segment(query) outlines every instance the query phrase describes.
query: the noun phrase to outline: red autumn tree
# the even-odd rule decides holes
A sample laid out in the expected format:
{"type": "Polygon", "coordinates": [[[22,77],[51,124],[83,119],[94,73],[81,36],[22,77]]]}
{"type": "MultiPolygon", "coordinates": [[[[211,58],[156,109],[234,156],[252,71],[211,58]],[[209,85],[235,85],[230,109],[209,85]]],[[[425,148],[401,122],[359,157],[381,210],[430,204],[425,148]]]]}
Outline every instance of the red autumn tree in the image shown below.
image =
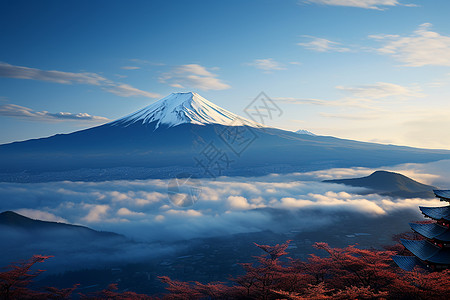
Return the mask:
{"type": "Polygon", "coordinates": [[[171,294],[165,295],[164,299],[172,300],[211,299],[233,299],[237,294],[237,289],[233,287],[229,287],[219,282],[215,282],[204,284],[197,282],[184,282],[173,280],[166,276],[160,276],[159,279],[168,285],[166,288],[171,294]]]}
{"type": "Polygon", "coordinates": [[[45,288],[47,292],[45,295],[46,298],[44,299],[71,299],[71,297],[74,291],[78,288],[79,284],[75,284],[73,287],[69,288],[65,288],[61,289],[54,287],[49,287],[45,288]]]}
{"type": "Polygon", "coordinates": [[[143,294],[138,294],[134,292],[129,291],[123,292],[117,292],[118,289],[117,284],[110,284],[107,288],[98,292],[94,293],[91,295],[81,295],[81,299],[106,299],[129,300],[146,300],[157,299],[143,294]]]}
{"type": "Polygon", "coordinates": [[[409,291],[402,291],[409,294],[409,299],[444,299],[449,297],[450,287],[450,269],[444,270],[440,272],[428,272],[420,268],[416,267],[413,271],[409,272],[403,272],[402,278],[405,282],[409,283],[410,287],[411,287],[409,291]]]}
{"type": "Polygon", "coordinates": [[[330,268],[329,272],[333,279],[328,281],[331,286],[338,288],[354,286],[359,287],[370,287],[377,292],[385,290],[398,276],[393,270],[392,265],[393,263],[391,258],[394,253],[389,251],[382,251],[362,249],[357,248],[353,245],[341,249],[337,248],[331,248],[327,243],[317,243],[313,246],[318,249],[325,250],[329,255],[329,259],[325,262],[330,268]]]}
{"type": "Polygon", "coordinates": [[[29,286],[33,279],[45,270],[39,270],[33,271],[32,268],[34,264],[43,262],[52,256],[34,255],[28,260],[11,264],[6,271],[0,273],[0,299],[33,299],[45,297],[45,294],[31,290],[29,286]]]}
{"type": "Polygon", "coordinates": [[[286,267],[282,266],[279,258],[287,254],[286,249],[288,248],[290,241],[287,241],[286,243],[273,246],[254,244],[266,253],[257,257],[256,256],[257,264],[241,264],[246,272],[245,274],[232,280],[239,285],[238,292],[239,290],[241,297],[249,297],[251,296],[260,299],[270,299],[275,295],[274,290],[280,290],[286,285],[284,282],[290,274],[286,267]]]}

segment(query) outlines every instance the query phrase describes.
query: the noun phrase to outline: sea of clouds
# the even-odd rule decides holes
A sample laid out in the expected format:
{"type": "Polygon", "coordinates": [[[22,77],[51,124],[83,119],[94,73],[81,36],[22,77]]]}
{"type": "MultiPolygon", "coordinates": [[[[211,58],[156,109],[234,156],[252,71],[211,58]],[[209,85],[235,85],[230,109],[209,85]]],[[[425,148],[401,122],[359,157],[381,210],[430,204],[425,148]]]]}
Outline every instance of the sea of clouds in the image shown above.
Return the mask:
{"type": "MultiPolygon", "coordinates": [[[[191,189],[174,194],[168,193],[168,187],[174,181],[154,179],[147,180],[92,182],[9,183],[0,183],[0,211],[11,210],[36,219],[64,222],[83,225],[99,230],[117,232],[136,239],[148,241],[163,240],[174,240],[267,230],[283,232],[290,230],[306,230],[335,222],[338,213],[355,212],[374,218],[404,209],[417,211],[419,205],[438,206],[443,204],[436,199],[395,199],[375,194],[364,194],[365,189],[320,182],[327,179],[351,178],[369,175],[376,170],[364,168],[346,168],[303,173],[275,174],[259,177],[221,177],[214,179],[191,180],[189,186],[195,187],[195,203],[185,207],[176,205],[176,197],[186,197],[191,189]]],[[[426,164],[407,164],[382,169],[399,172],[421,182],[443,188],[450,188],[450,160],[426,164]]]]}

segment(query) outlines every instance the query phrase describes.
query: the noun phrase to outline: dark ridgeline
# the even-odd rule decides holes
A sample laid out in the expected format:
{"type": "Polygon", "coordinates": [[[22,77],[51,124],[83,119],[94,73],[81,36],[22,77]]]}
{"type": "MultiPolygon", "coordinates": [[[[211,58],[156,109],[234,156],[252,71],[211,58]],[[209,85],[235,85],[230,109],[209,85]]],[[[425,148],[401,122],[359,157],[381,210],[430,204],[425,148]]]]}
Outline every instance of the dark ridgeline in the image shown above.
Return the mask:
{"type": "Polygon", "coordinates": [[[356,187],[362,187],[368,189],[367,193],[375,193],[386,196],[405,198],[430,198],[434,197],[433,191],[435,187],[423,184],[401,174],[387,171],[377,171],[366,177],[346,179],[325,180],[322,182],[343,184],[356,187]]]}
{"type": "Polygon", "coordinates": [[[87,227],[78,225],[74,225],[60,222],[45,221],[32,219],[24,216],[12,211],[7,211],[0,213],[0,233],[14,229],[20,231],[25,232],[31,236],[39,235],[41,237],[45,236],[54,237],[56,233],[68,239],[79,237],[88,238],[113,238],[126,239],[122,235],[110,232],[97,231],[87,227]]]}
{"type": "MultiPolygon", "coordinates": [[[[417,223],[410,224],[412,230],[424,238],[420,240],[413,240],[401,239],[401,242],[405,248],[411,252],[414,256],[402,256],[398,255],[393,257],[398,266],[405,270],[409,271],[413,269],[417,266],[433,270],[442,270],[450,267],[450,205],[439,207],[419,207],[422,213],[435,222],[417,223]]],[[[450,190],[434,190],[435,195],[443,201],[450,202],[450,190]]]]}

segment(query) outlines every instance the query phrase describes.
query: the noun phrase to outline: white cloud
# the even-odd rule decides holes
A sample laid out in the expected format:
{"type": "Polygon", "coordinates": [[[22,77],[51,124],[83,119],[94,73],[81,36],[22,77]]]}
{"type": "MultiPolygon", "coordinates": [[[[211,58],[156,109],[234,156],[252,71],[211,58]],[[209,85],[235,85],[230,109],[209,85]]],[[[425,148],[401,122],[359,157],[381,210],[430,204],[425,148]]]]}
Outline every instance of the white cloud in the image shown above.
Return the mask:
{"type": "Polygon", "coordinates": [[[135,88],[127,84],[118,84],[103,88],[107,91],[119,96],[126,97],[141,96],[149,98],[156,98],[160,97],[160,95],[156,93],[152,93],[135,88]]]}
{"type": "Polygon", "coordinates": [[[109,205],[103,204],[105,205],[103,205],[84,204],[86,205],[83,205],[84,208],[89,210],[89,212],[83,219],[84,221],[91,222],[100,222],[110,209],[109,205]]]}
{"type": "Polygon", "coordinates": [[[273,100],[280,102],[292,104],[305,104],[321,106],[340,107],[347,107],[362,108],[372,110],[375,108],[371,105],[375,102],[372,100],[390,97],[395,97],[398,99],[402,99],[410,97],[424,97],[425,95],[419,86],[414,85],[409,87],[391,83],[381,82],[357,86],[336,86],[336,89],[350,94],[353,97],[347,97],[335,100],[314,99],[287,97],[274,97],[273,100]]]}
{"type": "Polygon", "coordinates": [[[164,221],[165,217],[162,215],[158,215],[154,217],[155,221],[160,222],[164,221]]]}
{"type": "Polygon", "coordinates": [[[417,88],[411,88],[395,84],[382,82],[377,82],[379,83],[368,85],[363,85],[354,87],[350,87],[338,86],[336,88],[342,91],[347,92],[351,94],[356,97],[366,98],[373,99],[377,99],[394,96],[411,97],[421,97],[425,96],[419,92],[421,91],[417,88]]]}
{"type": "Polygon", "coordinates": [[[25,208],[21,209],[15,210],[15,212],[22,215],[32,219],[46,221],[55,222],[70,223],[65,219],[60,217],[53,214],[49,212],[35,209],[28,209],[25,208]]]}
{"type": "Polygon", "coordinates": [[[424,23],[412,34],[408,36],[392,35],[371,35],[370,37],[384,44],[382,47],[377,49],[378,53],[391,56],[404,64],[404,66],[417,67],[430,65],[441,66],[450,66],[450,36],[445,36],[430,30],[431,24],[429,23],[424,23]]]}
{"type": "Polygon", "coordinates": [[[0,77],[37,80],[53,82],[63,84],[69,84],[76,83],[81,84],[98,85],[102,85],[107,79],[95,73],[84,72],[80,73],[66,72],[52,70],[50,71],[13,65],[1,62],[0,63],[0,77]]]}
{"type": "Polygon", "coordinates": [[[163,66],[166,64],[159,62],[155,62],[142,59],[129,59],[129,61],[134,63],[137,64],[144,65],[159,66],[163,66]]]}
{"type": "Polygon", "coordinates": [[[200,65],[196,64],[187,64],[174,67],[169,72],[162,74],[159,79],[161,83],[165,83],[173,87],[182,88],[190,87],[197,88],[203,90],[223,90],[231,87],[217,78],[218,75],[213,73],[209,71],[204,67],[200,65]]]}
{"type": "Polygon", "coordinates": [[[117,211],[117,215],[122,216],[145,216],[145,214],[141,212],[135,212],[128,209],[129,208],[122,207],[117,211]]]}
{"type": "MultiPolygon", "coordinates": [[[[110,197],[113,202],[120,202],[139,207],[157,203],[168,197],[166,195],[159,192],[150,192],[138,190],[137,191],[131,190],[126,192],[122,192],[116,191],[108,192],[108,196],[110,197]]],[[[103,199],[106,195],[102,195],[103,199]]]]}
{"type": "Polygon", "coordinates": [[[17,105],[11,104],[0,105],[0,116],[4,116],[13,117],[30,120],[37,121],[81,121],[104,122],[109,121],[109,119],[104,117],[98,116],[93,116],[86,113],[75,113],[64,112],[52,113],[45,111],[35,111],[29,108],[17,105]]]}
{"type": "Polygon", "coordinates": [[[405,6],[414,7],[417,5],[411,4],[403,4],[395,0],[301,0],[300,3],[313,4],[325,5],[334,6],[339,6],[354,7],[368,9],[380,10],[384,10],[388,7],[401,6],[405,6]]]}
{"type": "Polygon", "coordinates": [[[286,69],[282,66],[282,64],[278,62],[271,58],[266,58],[268,59],[257,59],[250,63],[247,63],[247,65],[252,66],[256,68],[260,69],[266,72],[270,72],[276,70],[282,70],[286,69]]]}
{"type": "Polygon", "coordinates": [[[50,70],[51,71],[12,65],[7,63],[0,62],[0,77],[23,79],[35,80],[52,82],[62,84],[85,84],[103,87],[102,88],[107,91],[123,97],[142,96],[152,98],[157,98],[161,95],[140,90],[126,84],[114,82],[96,73],[83,72],[79,73],[50,70]]]}
{"type": "Polygon", "coordinates": [[[171,210],[166,211],[167,214],[172,215],[177,215],[193,217],[197,217],[202,216],[202,213],[198,211],[193,209],[183,210],[169,209],[171,210]]]}
{"type": "Polygon", "coordinates": [[[263,201],[254,201],[258,203],[254,203],[250,204],[246,198],[242,196],[229,196],[227,199],[229,206],[234,209],[240,210],[253,209],[251,208],[263,207],[266,205],[260,203],[263,201]]]}
{"type": "Polygon", "coordinates": [[[273,97],[272,100],[284,103],[295,104],[302,104],[321,105],[326,105],[333,101],[330,101],[319,99],[296,98],[294,97],[273,97]]]}
{"type": "Polygon", "coordinates": [[[320,52],[348,52],[351,50],[348,48],[339,46],[342,44],[322,38],[310,36],[305,35],[304,37],[309,39],[311,41],[305,42],[297,43],[297,45],[301,46],[313,51],[320,52]]]}
{"type": "Polygon", "coordinates": [[[137,66],[124,66],[122,67],[121,68],[121,69],[128,70],[136,70],[141,68],[137,66]]]}

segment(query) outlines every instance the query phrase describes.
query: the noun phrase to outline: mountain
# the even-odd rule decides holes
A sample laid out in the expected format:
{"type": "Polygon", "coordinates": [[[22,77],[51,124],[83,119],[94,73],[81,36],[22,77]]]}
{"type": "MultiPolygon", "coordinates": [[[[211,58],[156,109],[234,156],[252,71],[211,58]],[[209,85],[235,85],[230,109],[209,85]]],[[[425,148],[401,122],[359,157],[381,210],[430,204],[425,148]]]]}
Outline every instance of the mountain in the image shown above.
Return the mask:
{"type": "Polygon", "coordinates": [[[83,237],[84,238],[125,238],[122,236],[115,233],[97,231],[84,226],[75,225],[63,223],[38,220],[32,219],[24,216],[12,211],[6,211],[1,213],[0,214],[0,232],[15,230],[26,232],[33,235],[51,235],[53,238],[55,233],[57,233],[61,236],[68,239],[83,237]]]}
{"type": "Polygon", "coordinates": [[[46,264],[46,269],[52,272],[61,272],[70,269],[97,267],[105,265],[116,265],[126,259],[132,260],[143,255],[155,246],[150,244],[142,245],[119,234],[108,232],[99,231],[83,226],[37,220],[29,218],[12,211],[0,212],[0,234],[4,246],[0,247],[0,266],[6,266],[15,261],[21,261],[30,257],[35,254],[50,255],[54,256],[46,264]]]}
{"type": "Polygon", "coordinates": [[[301,129],[296,131],[295,132],[295,133],[300,134],[304,134],[314,136],[315,136],[317,135],[307,130],[301,129]]]}
{"type": "Polygon", "coordinates": [[[401,174],[387,171],[377,171],[366,177],[348,179],[326,180],[322,182],[343,184],[358,187],[363,187],[369,189],[369,193],[377,193],[381,195],[405,198],[434,198],[433,190],[437,188],[423,184],[401,174]]]}
{"type": "Polygon", "coordinates": [[[216,177],[222,175],[254,176],[275,173],[306,171],[339,167],[351,167],[355,166],[372,167],[412,162],[421,163],[450,158],[450,151],[422,149],[353,141],[326,136],[314,136],[268,127],[241,117],[217,106],[195,93],[174,93],[136,112],[106,124],[68,134],[59,134],[49,137],[0,145],[0,181],[17,182],[38,182],[68,180],[79,180],[92,181],[122,179],[171,178],[183,172],[196,177],[216,177]]]}

